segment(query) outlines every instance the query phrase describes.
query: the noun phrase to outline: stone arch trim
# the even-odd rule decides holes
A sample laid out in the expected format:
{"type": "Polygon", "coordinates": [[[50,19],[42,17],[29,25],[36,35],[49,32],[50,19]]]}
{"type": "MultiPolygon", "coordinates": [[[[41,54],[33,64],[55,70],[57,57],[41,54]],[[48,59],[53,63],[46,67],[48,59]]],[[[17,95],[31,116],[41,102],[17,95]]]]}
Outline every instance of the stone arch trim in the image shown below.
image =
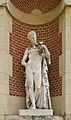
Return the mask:
{"type": "Polygon", "coordinates": [[[36,16],[37,15],[27,14],[19,10],[14,6],[10,0],[8,0],[7,3],[7,8],[11,14],[13,16],[18,20],[24,23],[34,25],[39,25],[47,23],[51,21],[57,17],[58,15],[59,17],[59,15],[62,11],[64,7],[64,3],[62,0],[60,3],[56,8],[49,12],[44,14],[40,14],[36,16]]]}

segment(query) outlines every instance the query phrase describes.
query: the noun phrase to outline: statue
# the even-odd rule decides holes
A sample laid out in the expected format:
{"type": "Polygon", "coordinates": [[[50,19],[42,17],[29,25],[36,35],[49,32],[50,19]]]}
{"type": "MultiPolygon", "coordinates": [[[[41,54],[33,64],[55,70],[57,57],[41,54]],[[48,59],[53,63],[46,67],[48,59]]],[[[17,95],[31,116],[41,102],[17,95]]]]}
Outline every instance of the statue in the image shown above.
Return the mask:
{"type": "Polygon", "coordinates": [[[26,80],[25,84],[26,92],[26,105],[28,109],[43,109],[41,108],[47,109],[51,109],[51,103],[49,89],[48,74],[48,65],[47,67],[48,63],[50,65],[51,63],[50,54],[47,48],[43,43],[44,42],[41,42],[37,43],[36,40],[36,33],[34,31],[30,31],[27,35],[28,38],[31,44],[31,47],[26,49],[26,51],[25,52],[21,63],[24,67],[25,65],[26,71],[26,80]]]}

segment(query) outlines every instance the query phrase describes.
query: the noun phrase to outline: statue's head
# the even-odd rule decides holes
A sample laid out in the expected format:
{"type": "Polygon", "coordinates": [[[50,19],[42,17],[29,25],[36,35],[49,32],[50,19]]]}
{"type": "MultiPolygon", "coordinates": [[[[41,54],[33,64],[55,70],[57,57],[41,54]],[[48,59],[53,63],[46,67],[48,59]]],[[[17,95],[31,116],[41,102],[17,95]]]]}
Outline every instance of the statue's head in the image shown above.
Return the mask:
{"type": "Polygon", "coordinates": [[[36,42],[36,33],[34,31],[30,31],[27,35],[27,37],[30,41],[33,46],[36,42]]]}

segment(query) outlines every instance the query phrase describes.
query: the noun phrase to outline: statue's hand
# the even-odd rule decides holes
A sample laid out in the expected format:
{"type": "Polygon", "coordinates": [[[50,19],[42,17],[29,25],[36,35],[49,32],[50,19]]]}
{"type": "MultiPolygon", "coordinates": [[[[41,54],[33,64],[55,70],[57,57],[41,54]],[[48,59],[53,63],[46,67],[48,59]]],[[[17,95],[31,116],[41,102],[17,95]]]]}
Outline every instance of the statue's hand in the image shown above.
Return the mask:
{"type": "Polygon", "coordinates": [[[51,65],[51,61],[50,60],[48,64],[51,65]]]}
{"type": "Polygon", "coordinates": [[[38,45],[37,48],[37,50],[39,54],[40,55],[44,56],[44,49],[43,45],[38,45]]]}
{"type": "Polygon", "coordinates": [[[45,58],[45,53],[44,52],[41,54],[42,58],[45,58]]]}
{"type": "Polygon", "coordinates": [[[38,48],[38,50],[37,50],[40,55],[43,53],[43,49],[42,48],[38,48]]]}

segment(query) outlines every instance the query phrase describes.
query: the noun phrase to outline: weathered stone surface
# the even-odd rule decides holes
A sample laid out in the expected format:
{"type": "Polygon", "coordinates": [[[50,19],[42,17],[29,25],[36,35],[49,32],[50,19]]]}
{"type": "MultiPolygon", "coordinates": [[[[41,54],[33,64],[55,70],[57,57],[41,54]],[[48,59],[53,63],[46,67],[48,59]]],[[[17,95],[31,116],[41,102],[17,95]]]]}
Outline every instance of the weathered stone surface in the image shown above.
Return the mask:
{"type": "Polygon", "coordinates": [[[19,111],[19,115],[22,116],[49,116],[53,115],[53,109],[32,109],[34,110],[30,109],[31,110],[27,109],[20,109],[19,111]]]}
{"type": "Polygon", "coordinates": [[[60,116],[38,116],[40,117],[36,116],[23,116],[25,117],[21,116],[15,116],[11,115],[13,116],[9,115],[11,116],[5,116],[5,120],[62,120],[64,119],[60,116]]]}

